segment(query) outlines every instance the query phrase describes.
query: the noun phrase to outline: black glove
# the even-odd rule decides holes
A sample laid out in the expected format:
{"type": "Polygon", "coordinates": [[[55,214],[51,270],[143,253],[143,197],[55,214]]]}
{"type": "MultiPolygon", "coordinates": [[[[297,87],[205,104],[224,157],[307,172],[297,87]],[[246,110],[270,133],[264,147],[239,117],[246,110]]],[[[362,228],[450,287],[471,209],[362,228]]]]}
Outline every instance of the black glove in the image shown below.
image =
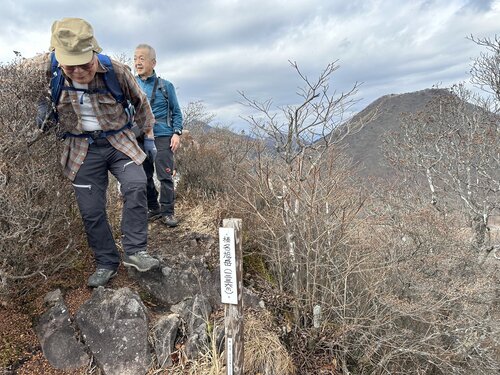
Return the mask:
{"type": "Polygon", "coordinates": [[[154,138],[150,138],[144,137],[144,150],[147,156],[150,160],[150,161],[154,161],[156,157],[157,153],[157,150],[155,145],[154,138]]]}
{"type": "Polygon", "coordinates": [[[55,120],[54,119],[54,115],[52,110],[51,103],[45,98],[41,98],[38,103],[37,110],[37,115],[35,120],[38,128],[45,132],[49,129],[51,121],[55,120]]]}

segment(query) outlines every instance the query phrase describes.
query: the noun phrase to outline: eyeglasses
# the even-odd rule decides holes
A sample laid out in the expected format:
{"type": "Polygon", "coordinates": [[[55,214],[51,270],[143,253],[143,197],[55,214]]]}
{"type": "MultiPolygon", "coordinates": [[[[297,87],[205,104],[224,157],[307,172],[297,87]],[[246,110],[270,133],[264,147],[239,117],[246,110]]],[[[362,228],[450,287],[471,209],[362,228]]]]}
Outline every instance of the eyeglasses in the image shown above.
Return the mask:
{"type": "Polygon", "coordinates": [[[61,65],[62,67],[66,72],[71,73],[78,68],[83,69],[81,70],[90,71],[93,66],[95,61],[95,57],[93,57],[91,61],[85,64],[71,66],[65,65],[61,65]]]}

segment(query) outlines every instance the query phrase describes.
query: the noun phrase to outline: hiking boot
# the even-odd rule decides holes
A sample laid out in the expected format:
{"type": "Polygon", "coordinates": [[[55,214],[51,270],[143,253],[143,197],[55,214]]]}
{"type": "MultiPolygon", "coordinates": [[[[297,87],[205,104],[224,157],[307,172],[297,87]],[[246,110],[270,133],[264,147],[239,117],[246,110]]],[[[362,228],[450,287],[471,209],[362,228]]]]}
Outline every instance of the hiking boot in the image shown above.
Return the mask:
{"type": "Polygon", "coordinates": [[[158,209],[152,209],[148,210],[148,221],[153,221],[161,217],[161,213],[160,208],[156,208],[158,209]]]}
{"type": "Polygon", "coordinates": [[[177,226],[179,221],[172,215],[167,215],[162,217],[161,216],[160,220],[163,224],[169,227],[175,227],[177,226]]]}
{"type": "Polygon", "coordinates": [[[95,272],[89,277],[87,285],[90,287],[94,287],[104,286],[108,283],[110,279],[116,276],[117,272],[118,271],[109,269],[101,268],[97,268],[95,272]]]}
{"type": "Polygon", "coordinates": [[[131,255],[124,254],[123,263],[126,266],[130,266],[136,268],[140,272],[144,272],[148,271],[153,268],[159,267],[159,260],[152,257],[145,251],[140,251],[136,253],[131,255]]]}

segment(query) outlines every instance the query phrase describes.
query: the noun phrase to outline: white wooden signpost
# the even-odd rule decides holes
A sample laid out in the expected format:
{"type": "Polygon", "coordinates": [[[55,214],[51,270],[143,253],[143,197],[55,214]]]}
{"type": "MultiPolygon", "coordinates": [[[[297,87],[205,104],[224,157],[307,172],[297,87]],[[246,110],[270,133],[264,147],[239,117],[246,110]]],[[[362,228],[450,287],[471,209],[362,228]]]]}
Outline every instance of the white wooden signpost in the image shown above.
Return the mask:
{"type": "Polygon", "coordinates": [[[241,234],[242,223],[242,219],[223,219],[223,227],[219,229],[220,265],[221,293],[221,300],[225,307],[225,331],[226,375],[243,375],[244,344],[243,335],[243,317],[242,294],[242,232],[241,234]]]}

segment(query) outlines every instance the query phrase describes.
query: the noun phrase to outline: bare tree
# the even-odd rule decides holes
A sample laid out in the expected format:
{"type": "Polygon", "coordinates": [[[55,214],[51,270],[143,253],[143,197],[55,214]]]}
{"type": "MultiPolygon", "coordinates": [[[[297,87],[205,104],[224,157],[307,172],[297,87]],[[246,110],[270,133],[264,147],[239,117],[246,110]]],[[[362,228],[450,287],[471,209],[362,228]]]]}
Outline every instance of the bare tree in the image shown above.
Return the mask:
{"type": "MultiPolygon", "coordinates": [[[[344,137],[360,130],[362,126],[362,121],[353,122],[345,121],[345,115],[356,102],[354,97],[360,84],[355,83],[353,87],[345,93],[337,94],[335,90],[331,90],[329,81],[334,72],[339,68],[336,62],[329,63],[316,80],[312,80],[302,73],[296,62],[289,62],[303,82],[303,86],[298,88],[297,94],[300,103],[296,105],[287,105],[276,110],[272,108],[272,99],[262,102],[249,98],[244,92],[240,92],[243,98],[243,104],[257,111],[258,115],[251,115],[246,119],[258,136],[268,137],[274,141],[280,158],[289,164],[309,150],[326,150],[326,146],[332,143],[340,143],[344,137]],[[324,142],[317,142],[320,138],[324,142]]],[[[321,159],[321,152],[314,158],[321,159]]]]}
{"type": "Polygon", "coordinates": [[[243,95],[246,105],[260,112],[260,116],[251,116],[247,119],[260,135],[265,135],[273,148],[258,148],[251,168],[243,169],[240,176],[242,184],[236,192],[247,209],[246,221],[251,223],[251,235],[267,261],[270,275],[262,274],[277,285],[272,302],[281,309],[281,322],[303,373],[308,373],[307,363],[311,353],[315,355],[316,372],[322,355],[336,358],[328,365],[337,372],[363,374],[487,374],[498,369],[498,357],[494,350],[498,342],[498,329],[494,324],[495,279],[490,268],[481,275],[477,262],[469,262],[475,256],[456,234],[460,225],[449,225],[447,220],[460,211],[442,214],[445,204],[447,209],[471,206],[470,217],[494,210],[495,201],[491,189],[496,189],[494,178],[486,188],[478,178],[494,172],[483,159],[499,139],[486,138],[495,127],[484,126],[485,120],[494,125],[492,114],[474,106],[472,115],[456,116],[470,106],[454,95],[437,104],[435,115],[407,117],[404,137],[392,140],[399,151],[391,154],[393,161],[421,173],[422,181],[434,190],[434,207],[423,200],[419,191],[398,187],[381,197],[368,197],[351,180],[352,168],[348,160],[342,159],[334,147],[338,139],[358,130],[363,123],[349,123],[345,129],[336,121],[342,118],[343,100],[352,103],[350,96],[342,94],[334,99],[328,93],[328,78],[335,70],[331,65],[314,82],[299,74],[304,86],[299,92],[300,104],[273,110],[271,101],[257,102],[243,95]],[[464,143],[470,144],[467,153],[462,148],[464,143]],[[479,151],[482,157],[469,158],[479,151]],[[492,337],[486,338],[484,332],[492,332],[492,337]],[[448,198],[453,191],[456,202],[448,198]],[[453,109],[459,103],[461,112],[453,109]]]}
{"type": "MultiPolygon", "coordinates": [[[[292,68],[296,71],[303,85],[298,91],[299,104],[273,109],[271,100],[259,102],[242,93],[243,103],[259,114],[247,118],[255,133],[265,139],[267,144],[272,144],[274,151],[270,153],[263,149],[256,150],[255,166],[243,174],[245,190],[237,191],[262,224],[261,243],[266,249],[282,292],[292,293],[294,300],[293,307],[294,325],[306,326],[311,324],[311,313],[315,305],[326,307],[332,300],[331,291],[345,297],[346,290],[342,291],[330,284],[333,280],[340,280],[336,276],[332,278],[333,251],[348,235],[347,228],[362,204],[362,200],[355,192],[338,195],[338,190],[348,178],[347,161],[339,161],[339,156],[332,153],[332,146],[351,133],[360,130],[362,123],[345,122],[344,114],[355,101],[353,97],[357,90],[357,83],[346,93],[331,92],[329,80],[339,66],[334,62],[327,65],[316,80],[312,80],[303,74],[296,63],[291,63],[292,68]]],[[[345,283],[349,277],[350,270],[343,274],[345,283]]],[[[343,263],[339,257],[337,264],[347,266],[348,260],[343,263]]],[[[356,260],[351,265],[360,265],[356,260]]]]}
{"type": "MultiPolygon", "coordinates": [[[[421,113],[404,116],[400,132],[387,138],[385,151],[392,163],[401,170],[406,178],[400,188],[385,194],[376,211],[378,216],[386,215],[383,232],[391,246],[381,244],[380,248],[392,263],[386,275],[386,294],[379,297],[383,305],[399,315],[394,324],[407,332],[406,343],[396,344],[402,339],[390,330],[384,332],[382,341],[386,341],[384,359],[404,353],[410,354],[405,360],[410,360],[419,373],[488,374],[498,372],[500,367],[498,316],[498,264],[488,254],[498,245],[490,241],[488,234],[490,216],[498,213],[500,197],[500,157],[498,102],[498,38],[476,41],[495,53],[482,55],[475,61],[471,71],[472,81],[480,87],[486,95],[478,96],[460,84],[451,88],[449,93],[430,103],[421,113]]],[[[389,366],[399,363],[390,361],[389,366]]]]}
{"type": "Polygon", "coordinates": [[[238,135],[226,128],[212,125],[215,115],[207,110],[205,104],[201,101],[196,101],[188,104],[183,110],[183,119],[185,131],[180,149],[176,158],[177,170],[180,175],[179,194],[188,194],[193,193],[197,196],[212,199],[216,196],[224,195],[230,188],[230,184],[240,167],[248,158],[254,140],[248,137],[238,135]]]}
{"type": "Polygon", "coordinates": [[[482,90],[485,95],[475,94],[463,84],[455,85],[450,91],[450,95],[442,97],[432,103],[420,114],[405,117],[400,135],[389,138],[387,150],[390,158],[396,166],[412,169],[424,174],[431,196],[431,201],[437,208],[456,209],[461,208],[474,232],[473,248],[480,252],[483,259],[493,248],[487,236],[489,218],[500,209],[500,141],[499,143],[500,125],[498,114],[500,102],[500,45],[498,37],[491,39],[475,39],[471,37],[473,41],[486,48],[489,53],[483,53],[475,59],[471,71],[471,82],[482,90]]]}
{"type": "Polygon", "coordinates": [[[445,96],[427,106],[422,113],[405,117],[399,134],[389,139],[387,143],[388,154],[396,166],[412,169],[424,175],[431,197],[430,201],[439,208],[448,209],[462,209],[468,221],[473,227],[475,232],[474,247],[481,251],[492,249],[487,242],[486,233],[489,218],[500,206],[499,194],[500,190],[500,167],[498,134],[500,130],[498,120],[495,115],[481,107],[470,104],[471,94],[461,84],[452,90],[453,95],[445,96]]]}
{"type": "Polygon", "coordinates": [[[194,101],[196,102],[191,102],[182,110],[183,114],[183,123],[185,128],[196,131],[201,127],[211,125],[215,117],[215,114],[207,111],[206,105],[201,101],[194,101]]]}
{"type": "Polygon", "coordinates": [[[470,72],[472,83],[484,91],[488,97],[482,101],[483,105],[482,106],[497,114],[500,109],[500,37],[496,35],[494,38],[476,38],[471,35],[470,40],[485,48],[487,52],[481,53],[479,57],[476,58],[470,72]]]}

